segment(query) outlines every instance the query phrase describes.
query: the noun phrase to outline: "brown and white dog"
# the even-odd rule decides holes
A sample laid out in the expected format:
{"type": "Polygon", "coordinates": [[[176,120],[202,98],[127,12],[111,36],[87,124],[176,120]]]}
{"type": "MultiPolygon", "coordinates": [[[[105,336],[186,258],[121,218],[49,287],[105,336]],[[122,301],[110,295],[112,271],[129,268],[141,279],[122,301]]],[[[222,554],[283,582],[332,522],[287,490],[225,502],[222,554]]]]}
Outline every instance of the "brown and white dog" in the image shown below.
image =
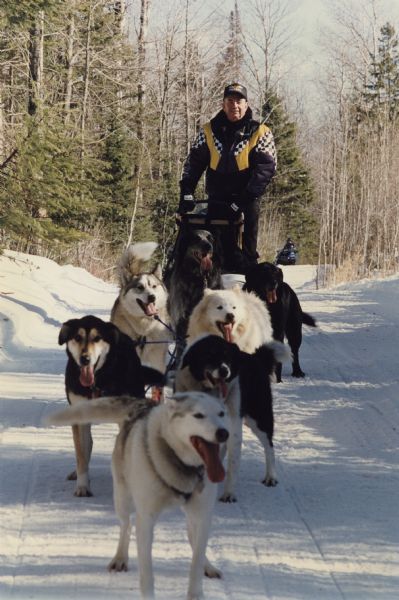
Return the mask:
{"type": "MultiPolygon", "coordinates": [[[[133,341],[113,324],[91,315],[78,319],[71,319],[62,325],[59,335],[59,345],[65,344],[68,357],[65,376],[65,385],[68,402],[72,405],[82,401],[90,401],[94,398],[107,395],[119,396],[125,394],[141,398],[145,396],[145,384],[163,385],[163,375],[154,369],[141,366],[133,341]]],[[[72,425],[72,429],[76,459],[76,470],[69,475],[68,479],[77,481],[75,496],[92,496],[89,481],[89,464],[92,448],[91,425],[84,425],[72,425]]]]}

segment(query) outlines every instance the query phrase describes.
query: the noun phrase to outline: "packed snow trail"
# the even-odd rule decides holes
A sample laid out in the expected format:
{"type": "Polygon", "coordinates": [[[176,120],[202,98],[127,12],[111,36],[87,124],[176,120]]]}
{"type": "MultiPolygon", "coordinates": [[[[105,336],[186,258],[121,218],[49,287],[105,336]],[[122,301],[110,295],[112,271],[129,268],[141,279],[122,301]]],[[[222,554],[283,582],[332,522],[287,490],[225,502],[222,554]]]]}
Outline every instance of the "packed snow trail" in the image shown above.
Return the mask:
{"type": "MultiPolygon", "coordinates": [[[[305,328],[300,360],[307,377],[303,380],[291,379],[289,366],[283,367],[283,384],[273,385],[276,423],[275,441],[279,486],[267,489],[259,483],[264,473],[263,450],[249,431],[245,430],[237,504],[217,504],[208,555],[223,572],[223,580],[204,580],[205,597],[209,600],[389,600],[399,597],[398,419],[399,380],[398,355],[399,307],[399,276],[316,291],[314,266],[284,267],[285,280],[297,291],[304,310],[318,319],[318,329],[305,328]]],[[[5,251],[0,258],[0,396],[2,452],[0,462],[1,542],[0,599],[139,599],[135,541],[132,535],[129,572],[108,574],[106,566],[117,548],[118,526],[112,503],[110,459],[117,426],[105,425],[93,427],[94,446],[91,467],[93,498],[74,498],[74,483],[64,479],[75,463],[70,427],[42,427],[42,418],[65,405],[64,380],[65,350],[56,344],[61,322],[91,313],[107,320],[118,290],[71,265],[62,267],[49,260],[5,251]]],[[[157,599],[178,600],[186,597],[190,554],[182,514],[174,512],[164,515],[157,525],[154,546],[154,565],[157,599]]]]}

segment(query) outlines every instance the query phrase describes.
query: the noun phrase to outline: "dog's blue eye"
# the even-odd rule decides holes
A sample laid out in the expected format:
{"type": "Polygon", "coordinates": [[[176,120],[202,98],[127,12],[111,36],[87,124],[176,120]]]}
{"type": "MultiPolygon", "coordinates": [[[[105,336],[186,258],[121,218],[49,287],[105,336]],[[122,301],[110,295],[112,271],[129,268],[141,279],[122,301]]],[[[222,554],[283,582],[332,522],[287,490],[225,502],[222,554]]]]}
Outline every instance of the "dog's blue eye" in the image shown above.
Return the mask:
{"type": "Polygon", "coordinates": [[[205,416],[201,413],[196,413],[192,416],[194,416],[194,418],[199,419],[203,419],[204,417],[205,416]]]}

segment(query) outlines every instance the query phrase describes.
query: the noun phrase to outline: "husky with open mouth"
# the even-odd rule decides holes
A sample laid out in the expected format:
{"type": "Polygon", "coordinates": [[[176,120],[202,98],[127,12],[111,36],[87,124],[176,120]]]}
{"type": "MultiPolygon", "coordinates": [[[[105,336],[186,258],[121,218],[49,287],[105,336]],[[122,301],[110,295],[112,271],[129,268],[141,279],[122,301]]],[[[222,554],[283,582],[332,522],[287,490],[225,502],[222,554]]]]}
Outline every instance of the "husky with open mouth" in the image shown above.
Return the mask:
{"type": "Polygon", "coordinates": [[[131,529],[131,512],[136,511],[136,538],[141,595],[143,599],[154,598],[154,582],[152,562],[152,544],[155,523],[161,512],[171,507],[180,506],[186,515],[188,538],[193,551],[189,579],[187,599],[196,600],[202,599],[202,581],[204,574],[210,577],[220,577],[221,573],[206,559],[206,549],[217,490],[217,483],[223,480],[225,473],[220,460],[219,445],[228,439],[229,434],[226,424],[225,411],[218,400],[202,392],[191,392],[168,397],[162,405],[127,397],[113,398],[101,398],[88,403],[80,403],[52,416],[47,423],[60,425],[110,422],[119,423],[120,431],[116,440],[112,461],[115,509],[120,521],[120,537],[116,553],[108,568],[113,571],[126,571],[128,566],[128,553],[131,529]]]}
{"type": "Polygon", "coordinates": [[[162,280],[162,271],[159,264],[149,271],[145,269],[146,265],[151,258],[157,246],[156,242],[139,242],[128,247],[122,255],[117,269],[120,287],[119,295],[115,302],[111,312],[111,321],[122,331],[130,337],[138,344],[137,351],[142,364],[147,365],[163,373],[166,371],[168,346],[173,340],[171,332],[168,326],[169,320],[167,309],[167,302],[168,294],[162,280]]]}
{"type": "MultiPolygon", "coordinates": [[[[91,315],[78,319],[71,319],[63,324],[59,333],[59,345],[65,344],[68,357],[65,375],[65,385],[68,402],[72,405],[82,401],[89,403],[94,398],[100,396],[129,394],[136,397],[145,397],[145,384],[163,385],[164,375],[149,367],[143,367],[140,362],[133,341],[113,324],[91,315]]],[[[93,444],[90,425],[86,425],[73,425],[72,429],[76,460],[76,470],[69,475],[68,479],[77,481],[75,496],[92,496],[89,481],[89,463],[93,444]]]]}

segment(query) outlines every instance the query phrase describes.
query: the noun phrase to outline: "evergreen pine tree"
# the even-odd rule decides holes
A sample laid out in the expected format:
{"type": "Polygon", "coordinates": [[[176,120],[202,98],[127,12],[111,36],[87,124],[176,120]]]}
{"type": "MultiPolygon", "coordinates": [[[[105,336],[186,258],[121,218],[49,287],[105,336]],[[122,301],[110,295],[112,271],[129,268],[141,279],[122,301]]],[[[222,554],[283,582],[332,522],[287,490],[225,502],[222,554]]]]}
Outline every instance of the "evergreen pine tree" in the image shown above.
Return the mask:
{"type": "Polygon", "coordinates": [[[27,117],[27,127],[16,143],[18,149],[17,160],[9,162],[2,172],[2,184],[0,188],[0,227],[6,229],[11,240],[25,241],[27,246],[34,250],[36,240],[53,244],[68,244],[82,236],[86,230],[95,206],[93,202],[93,181],[99,178],[98,164],[88,158],[85,165],[91,177],[81,177],[81,163],[75,141],[68,134],[61,119],[57,119],[50,111],[45,111],[39,128],[34,118],[27,117]]]}
{"type": "Polygon", "coordinates": [[[101,188],[98,194],[98,218],[106,224],[112,244],[117,245],[123,245],[126,241],[134,198],[134,192],[132,183],[133,175],[132,152],[132,141],[124,128],[118,127],[115,118],[111,123],[106,138],[103,158],[105,167],[101,188]]]}
{"type": "Polygon", "coordinates": [[[391,121],[396,119],[399,113],[399,38],[393,26],[389,22],[381,27],[378,46],[378,50],[376,55],[371,55],[371,62],[368,79],[363,94],[363,100],[367,111],[370,116],[375,117],[378,113],[382,111],[386,113],[391,121]]]}
{"type": "Polygon", "coordinates": [[[241,23],[237,0],[235,0],[234,9],[230,14],[229,19],[229,36],[221,59],[216,66],[216,71],[219,76],[219,82],[223,85],[236,81],[242,82],[244,58],[243,47],[241,36],[241,23]]]}
{"type": "Polygon", "coordinates": [[[313,208],[314,192],[309,172],[304,163],[297,142],[297,126],[289,117],[279,96],[273,92],[266,95],[268,99],[263,107],[263,116],[266,123],[271,129],[274,135],[277,152],[277,172],[266,192],[264,202],[273,204],[278,210],[284,221],[286,237],[291,237],[299,249],[302,262],[317,259],[318,247],[317,231],[318,227],[313,208]]]}

